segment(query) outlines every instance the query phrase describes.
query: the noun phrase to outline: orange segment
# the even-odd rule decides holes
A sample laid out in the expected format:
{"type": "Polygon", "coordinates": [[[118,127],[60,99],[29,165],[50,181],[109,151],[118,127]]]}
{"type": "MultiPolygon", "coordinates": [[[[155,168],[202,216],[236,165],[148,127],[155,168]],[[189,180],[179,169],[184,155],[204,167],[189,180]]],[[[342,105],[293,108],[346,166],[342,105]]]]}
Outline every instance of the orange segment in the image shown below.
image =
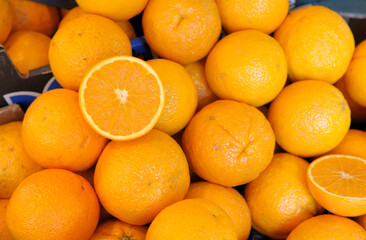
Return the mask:
{"type": "Polygon", "coordinates": [[[126,56],[116,56],[100,62],[92,68],[83,80],[79,92],[79,100],[82,111],[88,123],[100,134],[112,140],[129,140],[143,135],[152,129],[160,117],[165,101],[164,89],[159,78],[153,69],[142,60],[134,57],[126,56]]]}
{"type": "Polygon", "coordinates": [[[325,208],[333,213],[344,216],[351,217],[366,214],[366,160],[361,158],[345,155],[327,155],[313,161],[310,165],[308,170],[307,177],[309,188],[316,201],[325,208]]]}

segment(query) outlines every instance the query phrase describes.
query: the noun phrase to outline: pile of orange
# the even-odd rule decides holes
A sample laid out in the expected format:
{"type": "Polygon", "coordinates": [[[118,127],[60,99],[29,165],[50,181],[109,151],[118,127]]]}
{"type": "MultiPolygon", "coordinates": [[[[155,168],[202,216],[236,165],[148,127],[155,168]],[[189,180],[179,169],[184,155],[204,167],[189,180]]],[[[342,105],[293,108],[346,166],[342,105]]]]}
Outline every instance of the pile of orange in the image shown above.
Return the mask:
{"type": "Polygon", "coordinates": [[[0,239],[41,240],[45,239],[76,240],[100,239],[171,240],[195,239],[208,240],[237,240],[254,239],[256,232],[271,239],[304,240],[366,240],[366,74],[366,41],[355,47],[353,33],[339,14],[325,7],[309,6],[289,12],[288,0],[174,0],[96,1],[76,0],[79,6],[69,11],[26,0],[0,0],[0,40],[15,65],[23,75],[48,63],[54,75],[63,88],[42,93],[28,108],[22,121],[0,125],[0,239]],[[134,57],[130,41],[137,36],[133,27],[140,27],[148,45],[159,59],[144,59],[134,57]],[[141,16],[141,26],[131,26],[130,19],[141,16]]]}

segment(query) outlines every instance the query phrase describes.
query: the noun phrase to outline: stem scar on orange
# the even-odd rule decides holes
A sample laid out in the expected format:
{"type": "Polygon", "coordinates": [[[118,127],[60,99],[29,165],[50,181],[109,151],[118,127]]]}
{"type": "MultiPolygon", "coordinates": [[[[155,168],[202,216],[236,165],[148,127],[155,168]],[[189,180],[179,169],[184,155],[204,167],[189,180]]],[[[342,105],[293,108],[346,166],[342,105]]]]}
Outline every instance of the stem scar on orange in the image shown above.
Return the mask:
{"type": "Polygon", "coordinates": [[[87,74],[82,81],[79,92],[79,101],[82,112],[87,121],[94,130],[105,137],[114,140],[128,140],[140,137],[150,131],[158,121],[163,109],[165,102],[165,98],[163,86],[156,72],[144,61],[135,57],[125,56],[117,56],[102,61],[96,64],[87,74]]]}

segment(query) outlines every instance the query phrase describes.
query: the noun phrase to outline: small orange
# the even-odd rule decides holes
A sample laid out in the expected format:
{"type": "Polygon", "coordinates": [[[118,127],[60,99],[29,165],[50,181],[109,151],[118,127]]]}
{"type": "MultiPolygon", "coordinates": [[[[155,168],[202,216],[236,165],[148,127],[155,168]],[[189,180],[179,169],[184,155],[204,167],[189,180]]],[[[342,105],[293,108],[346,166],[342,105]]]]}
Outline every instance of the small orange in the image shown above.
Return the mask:
{"type": "Polygon", "coordinates": [[[269,166],[262,172],[258,178],[248,184],[245,189],[245,195],[252,217],[252,225],[258,231],[274,239],[283,239],[299,224],[303,221],[319,213],[323,210],[316,202],[309,191],[306,180],[306,175],[309,163],[303,159],[287,153],[280,153],[274,155],[273,159],[269,166]]]}
{"type": "Polygon", "coordinates": [[[145,37],[148,44],[155,53],[164,58],[175,61],[181,64],[188,64],[200,60],[206,56],[217,41],[221,32],[221,22],[218,9],[214,0],[172,0],[168,1],[164,0],[150,0],[145,8],[142,19],[142,25],[145,37]]]}
{"type": "Polygon", "coordinates": [[[75,91],[64,89],[55,89],[42,94],[34,100],[26,112],[24,117],[22,131],[22,137],[25,149],[31,158],[40,165],[46,168],[61,168],[73,171],[82,171],[91,167],[97,160],[107,142],[107,140],[92,130],[83,117],[78,102],[78,95],[75,91]]]}
{"type": "Polygon", "coordinates": [[[85,14],[70,21],[70,24],[66,24],[58,30],[52,39],[49,51],[49,59],[51,69],[55,77],[62,87],[77,91],[83,78],[92,67],[101,60],[115,56],[124,55],[132,55],[132,51],[130,42],[127,36],[121,28],[113,21],[100,16],[89,14],[85,14]]]}
{"type": "Polygon", "coordinates": [[[189,187],[189,171],[186,158],[180,146],[168,134],[154,129],[145,135],[139,138],[128,141],[111,141],[104,150],[97,163],[94,178],[94,183],[95,189],[100,200],[105,209],[114,216],[127,223],[135,225],[143,225],[151,222],[158,213],[166,207],[178,201],[183,199],[189,187]]]}
{"type": "Polygon", "coordinates": [[[80,86],[79,97],[80,108],[85,118],[91,127],[100,134],[110,139],[117,140],[128,140],[142,136],[152,129],[158,121],[163,111],[165,103],[165,95],[162,82],[154,70],[144,61],[135,57],[125,56],[117,56],[102,61],[95,65],[86,75],[80,86]]]}
{"type": "Polygon", "coordinates": [[[199,182],[191,183],[188,191],[185,197],[185,199],[199,198],[209,200],[216,204],[224,210],[228,215],[232,221],[234,226],[235,231],[239,240],[244,240],[248,239],[250,233],[251,227],[251,218],[249,209],[247,203],[242,195],[236,190],[234,188],[221,186],[210,182],[201,181],[199,182]]]}
{"type": "Polygon", "coordinates": [[[207,80],[205,70],[205,60],[201,60],[196,62],[188,64],[184,66],[186,70],[193,80],[197,91],[197,110],[199,110],[210,103],[215,101],[218,99],[217,97],[212,91],[207,82],[207,80]]]}
{"type": "Polygon", "coordinates": [[[29,0],[9,0],[12,9],[14,13],[13,31],[26,30],[39,32],[51,37],[55,32],[58,26],[60,16],[57,8],[52,6],[37,2],[29,0]]]}
{"type": "Polygon", "coordinates": [[[311,192],[316,201],[323,207],[333,213],[339,215],[350,217],[358,216],[366,214],[366,177],[365,173],[366,169],[366,160],[361,158],[345,155],[327,155],[314,160],[309,166],[307,174],[307,181],[311,192]]]}
{"type": "Polygon", "coordinates": [[[8,0],[0,0],[0,44],[2,44],[5,42],[9,35],[12,29],[14,16],[8,0]]]}
{"type": "Polygon", "coordinates": [[[225,186],[236,186],[245,184],[257,178],[262,171],[268,166],[273,156],[275,144],[274,134],[269,122],[259,110],[246,104],[228,100],[219,100],[208,105],[195,115],[187,126],[183,135],[183,147],[188,158],[191,169],[198,175],[205,180],[225,186]]]}
{"type": "Polygon", "coordinates": [[[320,215],[309,219],[303,222],[294,229],[291,233],[286,240],[366,240],[366,231],[359,225],[355,222],[347,218],[339,216],[326,214],[324,215],[320,215]]]}
{"type": "Polygon", "coordinates": [[[271,37],[261,32],[254,30],[246,30],[233,33],[220,40],[214,47],[207,58],[205,69],[208,83],[214,93],[221,99],[229,99],[246,103],[257,107],[268,103],[274,99],[280,92],[284,86],[287,78],[287,66],[285,54],[280,45],[271,37]]]}
{"type": "Polygon", "coordinates": [[[275,32],[274,37],[280,44],[283,48],[286,54],[288,65],[289,77],[292,81],[305,80],[311,79],[325,81],[332,84],[339,80],[346,71],[351,60],[355,47],[355,43],[353,35],[346,21],[337,13],[323,6],[310,6],[298,9],[290,13],[282,24],[275,32]]]}
{"type": "Polygon", "coordinates": [[[184,240],[188,239],[233,240],[237,240],[237,238],[232,221],[222,208],[210,201],[205,199],[185,199],[187,200],[180,201],[168,207],[161,211],[151,224],[146,235],[146,240],[184,240]]]}
{"type": "Polygon", "coordinates": [[[196,111],[197,105],[197,92],[193,80],[182,65],[169,60],[161,59],[155,59],[147,61],[147,62],[157,73],[162,83],[165,92],[166,100],[163,111],[155,127],[155,128],[165,132],[170,135],[174,135],[186,126],[196,111]]]}
{"type": "Polygon", "coordinates": [[[11,33],[8,39],[5,43],[4,46],[9,56],[13,63],[20,73],[27,75],[29,74],[29,71],[40,67],[49,64],[48,55],[48,51],[50,44],[51,39],[46,35],[37,32],[31,31],[18,31],[11,33]]]}
{"type": "Polygon", "coordinates": [[[270,105],[268,117],[276,136],[276,141],[282,148],[288,152],[299,156],[306,157],[318,156],[327,152],[336,147],[342,140],[346,134],[350,126],[350,110],[347,103],[342,94],[338,89],[330,84],[323,81],[310,80],[293,83],[284,88],[276,99],[270,105]]]}
{"type": "Polygon", "coordinates": [[[6,224],[6,212],[9,199],[0,199],[0,239],[5,240],[14,240],[14,239],[10,233],[8,228],[6,224]]]}
{"type": "Polygon", "coordinates": [[[108,220],[99,225],[98,227],[90,239],[91,240],[145,240],[146,234],[148,228],[145,226],[138,226],[132,225],[122,222],[118,220],[108,220]]]}
{"type": "Polygon", "coordinates": [[[47,240],[51,239],[68,240],[73,239],[84,240],[88,240],[91,236],[96,228],[99,216],[99,204],[95,192],[88,182],[84,178],[69,171],[60,169],[48,169],[36,173],[26,178],[17,188],[10,199],[7,209],[6,216],[6,223],[11,233],[15,239],[30,240],[47,240]]]}
{"type": "Polygon", "coordinates": [[[63,19],[67,14],[70,10],[70,9],[63,8],[59,8],[59,11],[61,19],[63,19]]]}
{"type": "Polygon", "coordinates": [[[366,215],[362,215],[360,216],[355,218],[354,220],[358,223],[366,230],[366,215]]]}

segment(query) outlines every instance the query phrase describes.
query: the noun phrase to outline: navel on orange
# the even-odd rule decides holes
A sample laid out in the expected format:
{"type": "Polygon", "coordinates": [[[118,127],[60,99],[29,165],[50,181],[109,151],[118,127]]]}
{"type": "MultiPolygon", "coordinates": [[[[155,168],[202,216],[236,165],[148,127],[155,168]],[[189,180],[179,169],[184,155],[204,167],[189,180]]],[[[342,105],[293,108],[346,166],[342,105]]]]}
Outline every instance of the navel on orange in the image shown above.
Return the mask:
{"type": "Polygon", "coordinates": [[[155,71],[144,61],[135,57],[125,56],[117,56],[102,61],[96,64],[86,75],[81,84],[79,91],[79,100],[81,109],[83,114],[90,126],[100,134],[112,140],[127,140],[136,138],[142,136],[153,128],[161,115],[164,106],[165,100],[164,90],[161,82],[155,71]]]}

